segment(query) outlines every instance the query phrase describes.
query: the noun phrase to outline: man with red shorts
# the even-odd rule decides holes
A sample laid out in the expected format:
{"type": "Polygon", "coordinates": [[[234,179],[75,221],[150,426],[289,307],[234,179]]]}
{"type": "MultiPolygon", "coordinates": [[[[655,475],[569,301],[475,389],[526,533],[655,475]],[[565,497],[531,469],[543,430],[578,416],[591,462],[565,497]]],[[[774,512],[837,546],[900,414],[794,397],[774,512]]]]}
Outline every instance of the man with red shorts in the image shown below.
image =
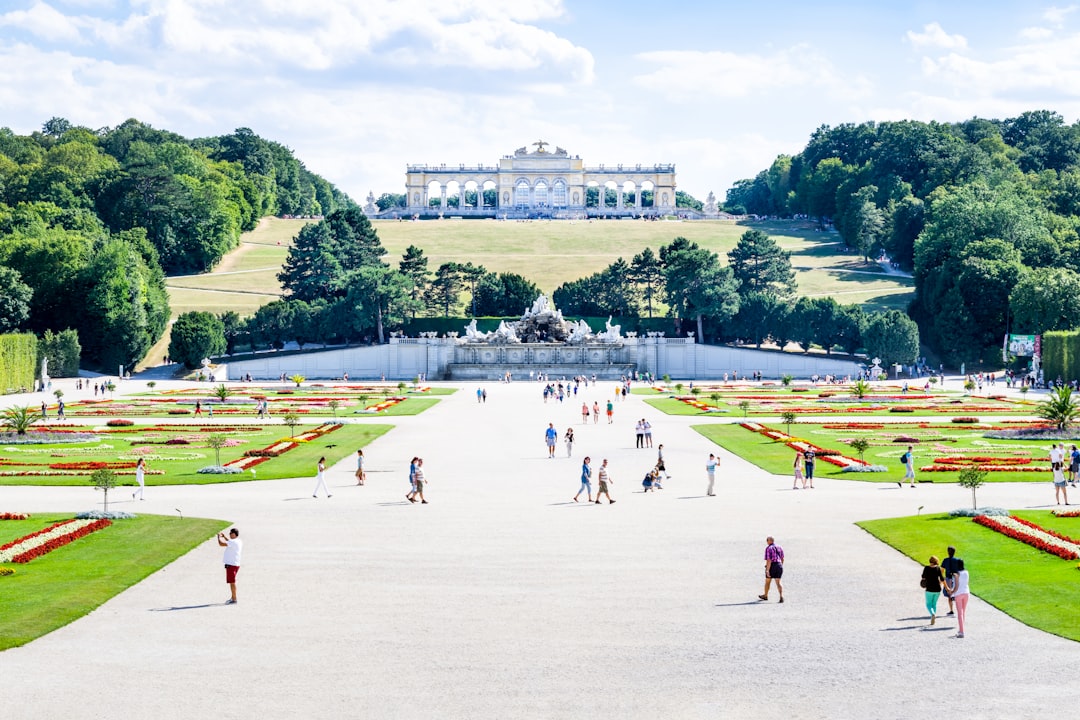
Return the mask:
{"type": "Polygon", "coordinates": [[[219,532],[217,537],[218,545],[225,548],[223,560],[226,572],[226,582],[230,585],[231,597],[225,604],[237,604],[236,576],[240,568],[242,548],[242,541],[239,537],[239,530],[233,527],[229,532],[228,538],[224,533],[219,532]]]}

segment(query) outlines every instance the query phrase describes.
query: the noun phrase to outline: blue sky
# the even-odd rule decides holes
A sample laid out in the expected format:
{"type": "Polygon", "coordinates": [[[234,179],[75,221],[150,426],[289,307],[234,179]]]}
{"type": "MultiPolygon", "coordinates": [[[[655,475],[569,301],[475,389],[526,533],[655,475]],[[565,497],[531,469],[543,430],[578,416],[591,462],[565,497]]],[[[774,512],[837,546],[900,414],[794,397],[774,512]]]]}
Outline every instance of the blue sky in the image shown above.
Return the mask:
{"type": "Polygon", "coordinates": [[[115,125],[131,117],[190,136],[221,134],[242,126],[292,147],[306,164],[360,200],[372,190],[402,192],[405,163],[492,163],[503,154],[542,137],[593,164],[674,162],[680,188],[702,198],[712,189],[720,198],[733,181],[764,169],[778,153],[798,153],[812,131],[823,124],[904,119],[954,121],[973,117],[1009,117],[1031,109],[1055,109],[1070,123],[1080,118],[1080,12],[1077,5],[1024,2],[655,2],[579,2],[575,0],[304,0],[8,0],[0,5],[0,125],[27,134],[55,115],[92,128],[115,125]]]}

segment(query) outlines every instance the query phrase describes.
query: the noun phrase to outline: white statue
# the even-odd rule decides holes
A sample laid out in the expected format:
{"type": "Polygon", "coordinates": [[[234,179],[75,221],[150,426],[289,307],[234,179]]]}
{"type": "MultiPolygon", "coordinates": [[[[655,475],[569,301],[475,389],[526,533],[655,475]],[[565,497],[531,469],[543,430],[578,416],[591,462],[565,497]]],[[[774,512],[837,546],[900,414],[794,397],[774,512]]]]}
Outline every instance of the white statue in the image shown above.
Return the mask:
{"type": "Polygon", "coordinates": [[[571,344],[575,344],[582,343],[588,340],[592,333],[591,328],[584,320],[580,320],[570,326],[569,336],[567,342],[571,344]]]}
{"type": "Polygon", "coordinates": [[[500,325],[488,340],[501,343],[520,343],[520,339],[517,336],[513,325],[508,325],[505,321],[500,321],[500,325]]]}
{"type": "Polygon", "coordinates": [[[618,342],[621,338],[621,325],[612,325],[612,318],[610,315],[605,324],[606,330],[602,333],[598,334],[597,339],[603,342],[618,342]]]}
{"type": "Polygon", "coordinates": [[[465,329],[465,337],[467,342],[485,342],[489,334],[477,331],[477,321],[474,317],[465,329]]]}
{"type": "Polygon", "coordinates": [[[527,311],[526,316],[533,316],[542,314],[550,311],[549,302],[545,295],[541,294],[534,302],[529,311],[527,311]]]}

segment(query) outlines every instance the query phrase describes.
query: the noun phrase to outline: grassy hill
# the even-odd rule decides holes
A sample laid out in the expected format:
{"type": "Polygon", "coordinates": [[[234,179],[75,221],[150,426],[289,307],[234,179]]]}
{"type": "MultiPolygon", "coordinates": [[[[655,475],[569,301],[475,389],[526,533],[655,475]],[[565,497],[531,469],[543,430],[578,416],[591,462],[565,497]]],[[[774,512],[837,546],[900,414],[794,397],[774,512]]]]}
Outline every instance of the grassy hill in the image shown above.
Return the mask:
{"type": "MultiPolygon", "coordinates": [[[[655,250],[680,235],[724,256],[750,226],[761,229],[776,238],[781,246],[791,252],[801,296],[831,295],[843,304],[862,303],[869,309],[906,306],[914,293],[911,278],[885,274],[876,263],[867,264],[845,250],[837,233],[818,231],[811,223],[794,221],[750,222],[716,221],[541,221],[447,220],[417,222],[379,221],[373,222],[388,252],[387,260],[395,264],[409,244],[423,248],[432,270],[447,261],[477,262],[491,271],[519,273],[537,283],[548,294],[562,283],[598,272],[620,256],[627,260],[648,246],[655,250]]],[[[189,310],[234,311],[246,316],[262,305],[280,296],[281,289],[276,277],[293,237],[307,221],[264,218],[255,230],[242,236],[239,248],[228,254],[211,274],[169,277],[167,282],[174,317],[189,310]]],[[[168,347],[168,335],[149,354],[148,361],[159,362],[168,347]]]]}

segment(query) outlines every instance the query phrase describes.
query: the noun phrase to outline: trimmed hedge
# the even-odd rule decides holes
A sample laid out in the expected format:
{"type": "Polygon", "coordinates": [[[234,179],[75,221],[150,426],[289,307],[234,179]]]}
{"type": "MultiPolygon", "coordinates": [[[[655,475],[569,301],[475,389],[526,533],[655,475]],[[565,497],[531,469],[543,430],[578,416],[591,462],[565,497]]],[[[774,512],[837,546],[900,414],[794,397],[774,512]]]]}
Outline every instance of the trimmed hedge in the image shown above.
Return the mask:
{"type": "Polygon", "coordinates": [[[1044,376],[1047,381],[1054,381],[1059,377],[1064,381],[1080,380],[1080,329],[1069,331],[1055,331],[1044,333],[1042,337],[1042,365],[1044,376]]]}
{"type": "Polygon", "coordinates": [[[36,376],[37,340],[34,335],[21,333],[0,335],[0,392],[5,393],[24,392],[33,390],[36,376]]]}
{"type": "MultiPolygon", "coordinates": [[[[465,327],[471,322],[471,318],[459,317],[439,318],[419,318],[406,322],[401,328],[409,337],[415,337],[421,332],[437,332],[440,336],[450,332],[457,332],[464,336],[465,327]]],[[[660,317],[648,318],[626,317],[614,317],[612,323],[621,326],[621,331],[624,336],[629,331],[636,331],[642,334],[648,331],[664,331],[669,338],[675,336],[675,326],[672,318],[660,317]]],[[[520,316],[512,317],[484,317],[476,318],[478,332],[489,332],[497,329],[500,322],[504,320],[508,322],[520,320],[520,316]]],[[[605,331],[607,316],[603,317],[582,317],[596,333],[605,331]]],[[[580,318],[567,316],[569,323],[580,318]]],[[[696,330],[696,325],[690,324],[690,329],[696,330]]]]}

